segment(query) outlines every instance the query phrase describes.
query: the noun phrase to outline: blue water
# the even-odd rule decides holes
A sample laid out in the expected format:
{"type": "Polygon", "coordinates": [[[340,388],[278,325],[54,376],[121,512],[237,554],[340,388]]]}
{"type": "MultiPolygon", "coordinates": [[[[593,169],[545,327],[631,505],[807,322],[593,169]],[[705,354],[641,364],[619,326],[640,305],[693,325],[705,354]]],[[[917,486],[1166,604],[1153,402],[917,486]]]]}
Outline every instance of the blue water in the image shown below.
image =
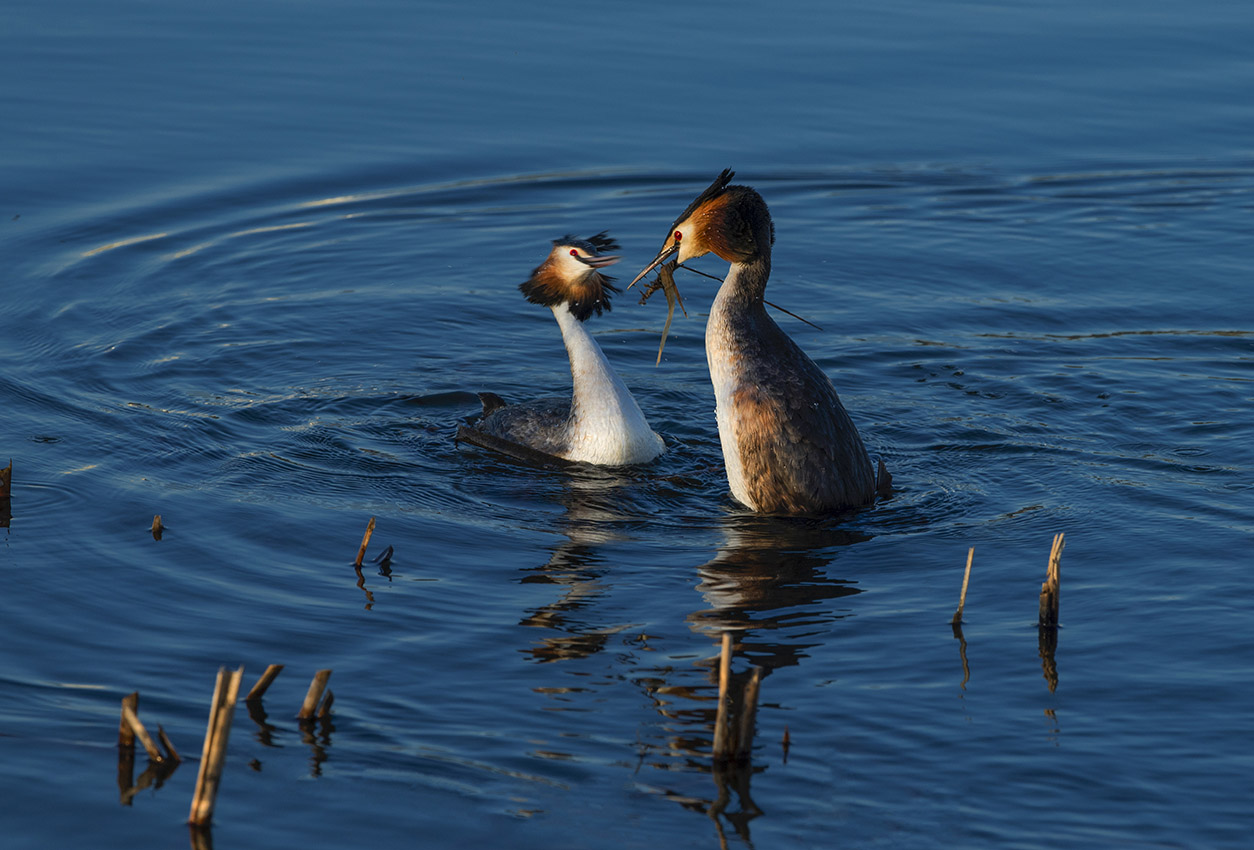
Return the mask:
{"type": "Polygon", "coordinates": [[[537,847],[1245,847],[1254,821],[1246,799],[1254,766],[1254,604],[1248,591],[1254,518],[1254,300],[1249,293],[1254,196],[1254,11],[1245,3],[920,3],[559,5],[356,3],[9,3],[0,15],[0,465],[13,458],[12,500],[0,504],[0,805],[7,848],[181,846],[215,673],[242,664],[247,688],[270,662],[288,665],[265,699],[264,726],[238,708],[212,834],[218,846],[537,847]],[[688,307],[654,367],[663,307],[623,295],[591,328],[670,450],[648,468],[564,473],[527,468],[452,441],[483,389],[514,399],[564,392],[570,376],[553,318],[515,291],[557,235],[611,230],[630,276],[653,256],[671,219],[725,166],[767,198],[779,235],[769,298],[821,327],[778,319],[831,376],[872,451],[893,469],[899,492],[870,511],[822,521],[752,517],[727,497],[701,334],[714,286],[681,276],[688,307]],[[715,653],[723,631],[736,634],[735,675],[764,670],[752,766],[729,774],[711,769],[715,653]],[[162,725],[187,761],[121,805],[115,732],[120,697],[137,689],[148,726],[162,725]],[[1042,663],[1035,618],[1051,537],[1066,532],[1056,668],[1042,663]],[[333,719],[304,731],[293,718],[314,670],[332,668],[333,719]],[[961,642],[949,627],[970,546],[976,555],[961,642]],[[360,581],[351,564],[369,517],[378,521],[360,581]]]}

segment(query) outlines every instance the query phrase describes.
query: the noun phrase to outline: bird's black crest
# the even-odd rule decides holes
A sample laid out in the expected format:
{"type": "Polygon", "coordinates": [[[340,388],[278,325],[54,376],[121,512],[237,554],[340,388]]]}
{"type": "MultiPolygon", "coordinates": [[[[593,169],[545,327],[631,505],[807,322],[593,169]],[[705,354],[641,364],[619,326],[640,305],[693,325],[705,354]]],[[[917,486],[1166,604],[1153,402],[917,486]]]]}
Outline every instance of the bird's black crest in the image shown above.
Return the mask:
{"type": "Polygon", "coordinates": [[[572,234],[567,234],[557,239],[553,240],[552,244],[556,246],[561,245],[570,245],[583,248],[599,254],[609,251],[619,250],[620,246],[614,238],[608,236],[608,231],[602,231],[585,240],[572,234]]]}
{"type": "Polygon", "coordinates": [[[599,254],[608,251],[620,250],[619,242],[608,236],[608,231],[603,231],[590,237],[586,240],[596,249],[599,254]]]}
{"type": "Polygon", "coordinates": [[[703,203],[721,194],[728,186],[735,173],[732,169],[724,169],[716,179],[701,193],[696,197],[674,221],[669,229],[667,237],[675,230],[678,224],[687,218],[703,203]]]}

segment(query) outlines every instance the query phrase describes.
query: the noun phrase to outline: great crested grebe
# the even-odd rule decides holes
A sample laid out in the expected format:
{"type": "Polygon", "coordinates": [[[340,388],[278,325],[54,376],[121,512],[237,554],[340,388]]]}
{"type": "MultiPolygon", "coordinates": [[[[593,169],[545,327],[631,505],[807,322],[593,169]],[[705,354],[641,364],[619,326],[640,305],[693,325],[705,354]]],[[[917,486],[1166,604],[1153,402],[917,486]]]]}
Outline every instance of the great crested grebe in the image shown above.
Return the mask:
{"type": "MultiPolygon", "coordinates": [[[[782,514],[824,513],[869,504],[877,493],[877,480],[863,442],[827,376],[767,314],[763,295],[770,274],[774,227],[767,206],[758,192],[748,186],[728,185],[735,172],[726,169],[673,223],[661,251],[631,284],[674,256],[677,264],[712,252],[732,265],[711,307],[705,337],[708,364],[716,398],[716,416],[730,489],[734,498],[755,511],[782,514]]],[[[890,480],[881,462],[880,487],[886,489],[890,480]]]]}
{"type": "Polygon", "coordinates": [[[604,465],[627,465],[651,461],[665,450],[664,442],[651,428],[633,397],[608,363],[600,347],[584,326],[585,319],[611,309],[610,293],[620,291],[599,270],[619,261],[620,257],[603,253],[619,249],[617,243],[603,232],[584,240],[568,235],[556,240],[548,257],[519,288],[529,301],[552,308],[568,352],[573,382],[572,399],[548,399],[508,406],[495,395],[483,393],[484,415],[473,427],[461,426],[458,439],[510,453],[530,456],[534,453],[570,461],[604,465]]]}

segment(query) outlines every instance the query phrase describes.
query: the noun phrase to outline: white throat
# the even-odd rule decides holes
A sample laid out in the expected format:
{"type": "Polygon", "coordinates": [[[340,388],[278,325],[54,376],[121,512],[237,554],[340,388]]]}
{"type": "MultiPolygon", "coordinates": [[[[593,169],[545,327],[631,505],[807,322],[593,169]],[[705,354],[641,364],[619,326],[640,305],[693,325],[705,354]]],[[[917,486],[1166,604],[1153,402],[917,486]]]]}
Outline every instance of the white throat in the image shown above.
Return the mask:
{"type": "Polygon", "coordinates": [[[552,307],[568,352],[573,380],[572,421],[570,427],[570,448],[565,454],[566,459],[597,464],[617,465],[639,463],[653,459],[664,451],[664,442],[652,430],[631,394],[609,365],[600,347],[582,323],[571,314],[566,303],[552,307]]]}
{"type": "Polygon", "coordinates": [[[730,305],[741,267],[733,262],[712,306],[705,336],[707,360],[716,401],[716,418],[730,491],[737,500],[751,508],[757,508],[749,495],[740,454],[739,423],[735,417],[734,395],[743,377],[739,356],[728,320],[733,309],[730,305]]]}

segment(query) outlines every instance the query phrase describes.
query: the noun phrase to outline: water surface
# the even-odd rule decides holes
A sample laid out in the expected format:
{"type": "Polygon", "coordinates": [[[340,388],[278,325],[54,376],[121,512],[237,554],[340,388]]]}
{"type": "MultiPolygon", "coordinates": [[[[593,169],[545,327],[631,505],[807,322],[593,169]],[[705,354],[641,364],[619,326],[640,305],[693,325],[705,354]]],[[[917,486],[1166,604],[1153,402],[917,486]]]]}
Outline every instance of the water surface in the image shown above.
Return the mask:
{"type": "Polygon", "coordinates": [[[85,839],[102,848],[181,844],[215,671],[242,663],[247,687],[268,663],[285,663],[259,724],[239,708],[213,831],[220,846],[383,845],[562,847],[1053,846],[1244,847],[1253,734],[1248,542],[1254,527],[1253,313],[1248,295],[1254,16],[1242,4],[799,4],[764,17],[755,6],[641,5],[622,10],[328,2],[174,10],[147,4],[12,4],[1,32],[0,251],[6,270],[0,325],[0,459],[14,458],[13,498],[1,510],[4,657],[0,661],[0,787],[10,844],[34,847],[85,839]],[[570,374],[554,320],[515,291],[555,237],[609,229],[623,244],[625,276],[652,258],[671,219],[725,166],[766,196],[778,230],[770,298],[822,328],[777,318],[831,376],[872,451],[892,468],[899,491],[874,509],[824,520],[749,516],[726,493],[701,335],[714,284],[681,276],[689,308],[654,367],[662,307],[622,296],[591,328],[670,450],[647,468],[559,473],[522,466],[452,441],[483,389],[517,400],[566,391],[570,374]],[[736,634],[735,676],[764,671],[752,766],[729,775],[711,768],[715,652],[725,630],[736,634]],[[142,718],[164,727],[188,762],[134,797],[119,791],[114,731],[120,697],[138,689],[142,718]],[[1052,666],[1040,657],[1035,603],[1054,533],[1065,532],[1061,628],[1052,666]],[[332,722],[305,731],[292,719],[314,670],[332,668],[332,722]],[[977,553],[961,642],[949,627],[969,546],[977,553]],[[378,523],[360,580],[351,562],[370,516],[378,523]]]}

